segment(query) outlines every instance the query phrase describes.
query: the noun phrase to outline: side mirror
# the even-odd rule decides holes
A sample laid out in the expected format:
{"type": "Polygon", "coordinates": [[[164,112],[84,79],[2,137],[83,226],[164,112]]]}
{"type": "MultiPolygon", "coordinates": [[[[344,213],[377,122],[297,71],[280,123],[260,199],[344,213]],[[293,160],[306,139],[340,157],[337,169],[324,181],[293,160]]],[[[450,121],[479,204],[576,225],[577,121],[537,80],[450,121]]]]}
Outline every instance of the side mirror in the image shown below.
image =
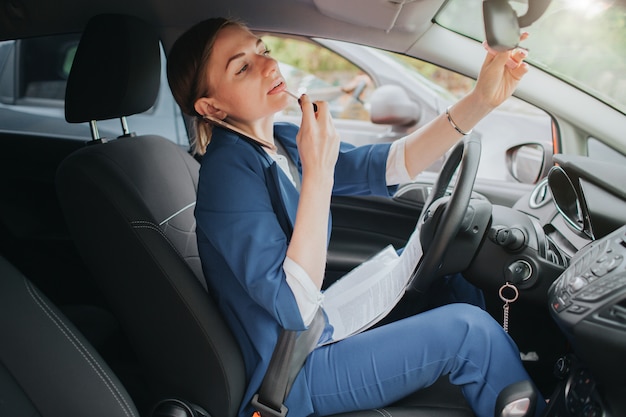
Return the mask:
{"type": "Polygon", "coordinates": [[[402,87],[395,85],[385,85],[377,88],[371,95],[369,100],[370,108],[370,116],[372,123],[379,124],[388,124],[397,127],[406,127],[414,125],[420,120],[422,111],[417,104],[411,100],[407,93],[402,87]]]}
{"type": "Polygon", "coordinates": [[[528,0],[528,7],[526,12],[523,16],[519,17],[510,4],[508,0],[483,0],[483,15],[486,39],[489,46],[493,49],[500,52],[515,48],[518,44],[520,36],[520,28],[529,26],[544,14],[552,0],[528,0]]]}
{"type": "Polygon", "coordinates": [[[551,155],[543,145],[539,143],[527,143],[510,148],[506,152],[506,165],[512,177],[520,183],[533,184],[537,183],[541,178],[545,177],[553,164],[551,155]]]}

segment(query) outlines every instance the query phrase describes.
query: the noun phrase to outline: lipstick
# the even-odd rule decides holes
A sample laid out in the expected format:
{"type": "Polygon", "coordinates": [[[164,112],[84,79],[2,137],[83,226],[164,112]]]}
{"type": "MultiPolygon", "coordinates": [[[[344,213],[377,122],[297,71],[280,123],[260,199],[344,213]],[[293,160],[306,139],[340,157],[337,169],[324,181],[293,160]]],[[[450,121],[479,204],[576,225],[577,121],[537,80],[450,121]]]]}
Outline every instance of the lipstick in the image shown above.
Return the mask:
{"type": "MultiPolygon", "coordinates": [[[[299,105],[301,105],[301,101],[300,97],[299,97],[293,93],[287,90],[284,90],[287,94],[297,100],[299,105]]],[[[316,104],[314,102],[313,105],[314,112],[318,112],[318,108],[316,104]]]]}

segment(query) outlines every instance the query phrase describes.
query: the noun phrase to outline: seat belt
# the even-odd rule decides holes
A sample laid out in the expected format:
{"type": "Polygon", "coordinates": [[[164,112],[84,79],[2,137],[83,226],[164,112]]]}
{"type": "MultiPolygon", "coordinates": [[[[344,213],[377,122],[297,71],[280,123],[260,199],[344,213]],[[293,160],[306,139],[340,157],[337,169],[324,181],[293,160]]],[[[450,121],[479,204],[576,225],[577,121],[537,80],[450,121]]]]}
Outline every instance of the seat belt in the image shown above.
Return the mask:
{"type": "MultiPolygon", "coordinates": [[[[318,308],[312,321],[308,328],[300,333],[283,329],[280,334],[258,393],[253,396],[251,403],[255,409],[253,417],[285,417],[288,410],[284,405],[284,401],[288,394],[309,353],[315,348],[325,326],[325,321],[322,308],[318,308]]],[[[293,178],[295,187],[299,192],[301,186],[300,175],[290,155],[279,140],[275,140],[277,153],[286,157],[289,163],[289,169],[293,178]]]]}
{"type": "Polygon", "coordinates": [[[301,190],[301,183],[300,174],[297,167],[293,161],[290,155],[284,146],[279,140],[275,140],[275,145],[277,149],[277,154],[284,156],[287,159],[290,172],[294,182],[294,185],[299,193],[301,190]]]}
{"type": "Polygon", "coordinates": [[[254,417],[285,417],[288,410],[284,405],[284,401],[288,394],[309,353],[314,349],[325,326],[324,314],[322,308],[318,308],[312,322],[306,330],[301,332],[287,330],[283,329],[280,334],[258,393],[254,395],[251,403],[255,409],[254,417]]]}

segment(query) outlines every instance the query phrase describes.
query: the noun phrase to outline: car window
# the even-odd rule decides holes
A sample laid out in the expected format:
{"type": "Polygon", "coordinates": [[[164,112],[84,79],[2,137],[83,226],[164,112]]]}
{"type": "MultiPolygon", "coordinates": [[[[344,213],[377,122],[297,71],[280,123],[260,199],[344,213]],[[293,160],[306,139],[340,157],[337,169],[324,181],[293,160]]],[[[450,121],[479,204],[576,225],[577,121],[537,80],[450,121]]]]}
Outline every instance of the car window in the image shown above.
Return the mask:
{"type": "Polygon", "coordinates": [[[19,68],[21,68],[17,89],[17,99],[45,99],[63,101],[65,94],[65,88],[75,53],[78,46],[79,39],[78,35],[62,35],[58,36],[26,39],[19,42],[19,68]]]}
{"type": "MultiPolygon", "coordinates": [[[[290,90],[297,94],[307,93],[315,99],[328,101],[342,140],[358,145],[369,143],[391,142],[424,125],[445,111],[445,108],[473,89],[475,80],[444,68],[411,57],[345,42],[315,39],[316,43],[306,40],[276,36],[264,36],[263,38],[285,77],[290,90]],[[406,108],[412,112],[407,119],[406,108]]],[[[544,148],[547,154],[553,154],[552,119],[546,112],[519,99],[511,98],[480,122],[473,130],[482,138],[483,150],[478,176],[483,179],[518,182],[511,173],[507,151],[523,144],[531,144],[535,148],[544,148]]],[[[278,117],[299,124],[300,113],[296,100],[278,117]]],[[[438,173],[442,161],[438,161],[428,169],[438,173]]]]}
{"type": "Polygon", "coordinates": [[[591,137],[587,139],[587,155],[592,158],[598,160],[617,163],[617,164],[626,165],[626,156],[612,148],[595,138],[591,137]]]}
{"type": "MultiPolygon", "coordinates": [[[[80,38],[80,33],[58,35],[0,42],[0,131],[52,136],[83,140],[91,140],[91,132],[87,123],[71,124],[65,121],[64,106],[65,88],[80,38]]],[[[188,139],[180,111],[173,98],[167,84],[164,68],[162,68],[160,91],[155,104],[145,112],[127,117],[127,122],[131,132],[159,134],[182,146],[188,146],[188,139]]],[[[98,121],[98,130],[101,137],[114,138],[124,133],[119,119],[98,121]]],[[[162,50],[161,60],[164,67],[165,57],[162,50]]]]}
{"type": "MultiPolygon", "coordinates": [[[[279,63],[281,72],[285,79],[289,89],[295,94],[300,95],[306,93],[314,100],[328,101],[331,113],[335,119],[369,120],[370,116],[365,105],[367,98],[374,88],[373,80],[366,73],[353,63],[333,51],[311,42],[290,38],[268,35],[262,37],[272,55],[279,63]]],[[[299,114],[298,103],[294,101],[283,113],[287,115],[294,115],[299,114]]]]}
{"type": "Polygon", "coordinates": [[[13,83],[14,73],[13,69],[15,57],[13,45],[14,41],[0,41],[0,103],[11,103],[14,95],[14,87],[13,83]]]}
{"type": "MultiPolygon", "coordinates": [[[[626,54],[626,6],[624,2],[589,0],[552,0],[545,13],[527,29],[531,36],[523,43],[531,52],[526,60],[556,77],[560,78],[626,114],[626,62],[623,58],[626,54]]],[[[485,38],[482,14],[482,0],[449,0],[436,17],[436,22],[454,31],[481,41],[485,38]]],[[[526,13],[528,6],[527,1],[515,1],[509,2],[520,16],[526,13]]]]}

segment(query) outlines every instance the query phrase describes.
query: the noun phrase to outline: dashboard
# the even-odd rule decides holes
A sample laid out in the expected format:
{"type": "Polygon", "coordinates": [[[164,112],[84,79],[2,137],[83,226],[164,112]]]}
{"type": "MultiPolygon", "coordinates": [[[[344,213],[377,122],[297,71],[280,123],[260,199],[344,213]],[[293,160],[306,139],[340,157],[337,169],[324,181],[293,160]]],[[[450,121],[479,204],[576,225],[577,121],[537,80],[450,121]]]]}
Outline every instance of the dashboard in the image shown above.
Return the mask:
{"type": "Polygon", "coordinates": [[[562,265],[564,269],[548,288],[548,308],[551,315],[572,346],[572,353],[560,359],[555,368],[555,373],[563,378],[563,382],[550,403],[548,416],[594,416],[613,417],[626,415],[626,182],[626,167],[579,156],[554,155],[555,164],[547,178],[538,184],[528,198],[519,202],[514,208],[530,216],[540,224],[545,236],[547,258],[562,265]]]}
{"type": "Polygon", "coordinates": [[[579,156],[553,155],[554,165],[546,177],[512,207],[492,204],[487,227],[482,227],[479,214],[484,200],[472,199],[455,242],[448,249],[448,255],[452,258],[475,248],[466,242],[476,242],[475,234],[481,237],[470,264],[462,273],[472,284],[493,295],[505,285],[511,284],[518,288],[520,301],[516,306],[516,314],[526,314],[529,319],[527,325],[533,335],[519,341],[529,346],[538,346],[542,358],[563,356],[557,361],[554,373],[559,380],[544,417],[626,417],[626,180],[626,166],[579,156]],[[533,317],[543,319],[544,313],[556,332],[546,333],[550,325],[534,329],[533,317]]]}
{"type": "Polygon", "coordinates": [[[590,244],[576,254],[563,274],[554,282],[549,291],[550,310],[555,320],[574,345],[580,357],[594,368],[596,375],[608,383],[626,383],[626,372],[615,372],[618,368],[626,371],[626,226],[622,226],[612,233],[590,244]]]}

